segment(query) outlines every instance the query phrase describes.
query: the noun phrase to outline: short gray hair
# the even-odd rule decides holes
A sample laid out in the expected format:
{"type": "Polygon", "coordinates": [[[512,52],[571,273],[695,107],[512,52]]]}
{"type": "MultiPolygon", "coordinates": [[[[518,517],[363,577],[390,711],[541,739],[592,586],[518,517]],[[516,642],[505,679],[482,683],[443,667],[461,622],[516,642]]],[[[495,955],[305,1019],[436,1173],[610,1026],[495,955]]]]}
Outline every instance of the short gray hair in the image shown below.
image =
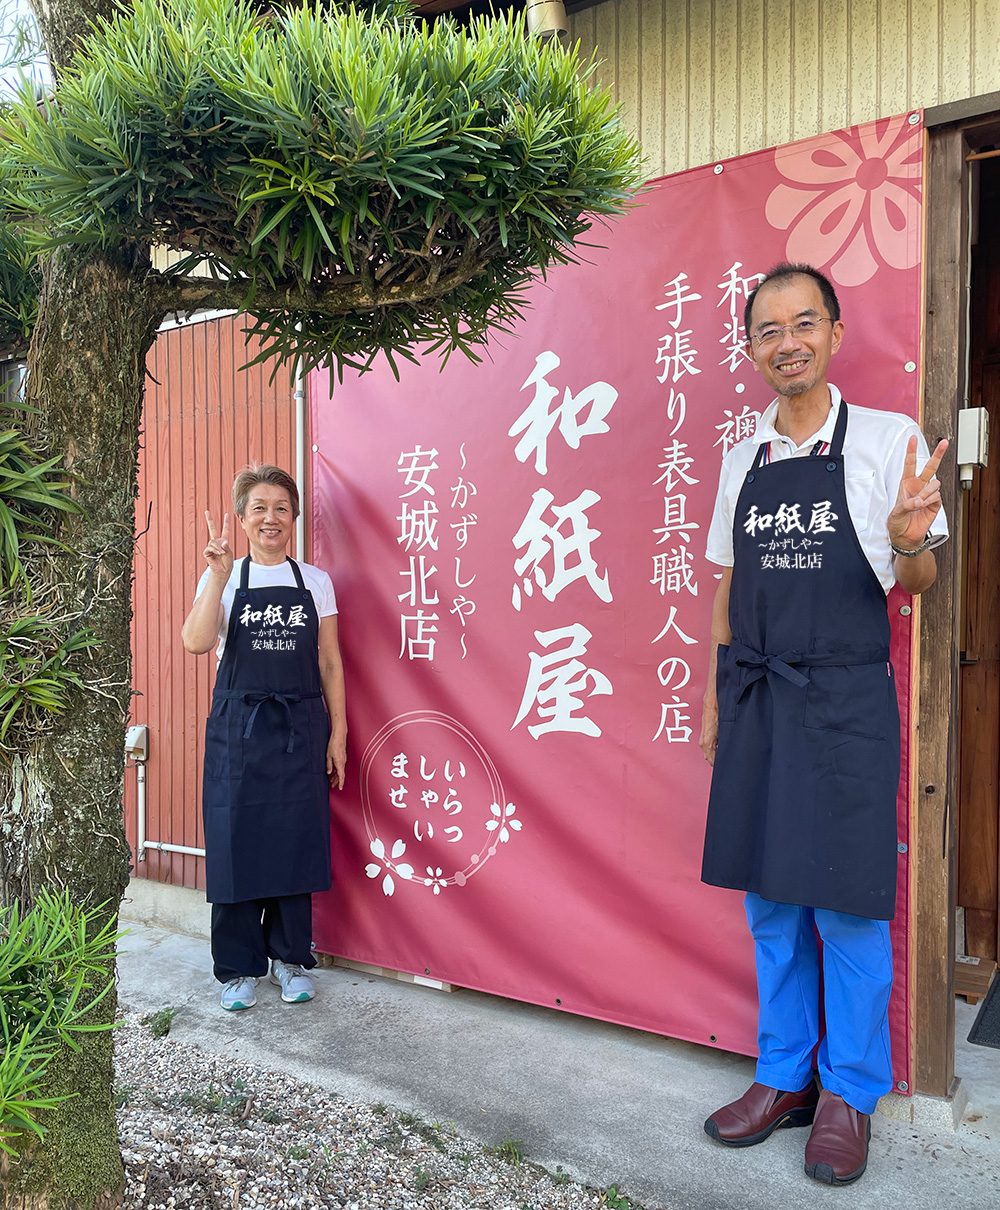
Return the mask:
{"type": "Polygon", "coordinates": [[[274,464],[251,464],[239,472],[235,478],[232,491],[234,510],[239,517],[244,517],[247,503],[252,488],[261,483],[279,487],[287,491],[292,504],[294,518],[299,517],[300,507],[298,488],[293,477],[284,470],[274,464]]]}

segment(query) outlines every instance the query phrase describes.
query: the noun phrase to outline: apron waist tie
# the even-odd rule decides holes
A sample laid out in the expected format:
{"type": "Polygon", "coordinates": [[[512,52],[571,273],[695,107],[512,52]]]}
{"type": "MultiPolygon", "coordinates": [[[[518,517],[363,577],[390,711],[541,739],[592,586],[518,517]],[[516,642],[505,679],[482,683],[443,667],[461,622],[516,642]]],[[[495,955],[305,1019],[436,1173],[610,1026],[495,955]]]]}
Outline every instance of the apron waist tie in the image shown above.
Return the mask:
{"type": "Polygon", "coordinates": [[[296,735],[291,706],[304,700],[322,697],[321,693],[298,694],[294,693],[281,693],[274,691],[217,691],[217,696],[229,698],[241,698],[244,703],[253,707],[247,721],[243,734],[243,739],[250,739],[260,707],[266,702],[273,701],[279,704],[285,711],[289,732],[289,736],[285,751],[289,754],[293,753],[296,735]]]}
{"type": "Polygon", "coordinates": [[[863,665],[889,662],[889,651],[883,648],[848,655],[844,653],[803,653],[788,651],[777,654],[765,654],[735,641],[730,644],[730,649],[740,670],[738,701],[752,683],[772,673],[779,675],[797,687],[804,688],[809,684],[809,678],[798,671],[797,667],[822,667],[863,665]]]}

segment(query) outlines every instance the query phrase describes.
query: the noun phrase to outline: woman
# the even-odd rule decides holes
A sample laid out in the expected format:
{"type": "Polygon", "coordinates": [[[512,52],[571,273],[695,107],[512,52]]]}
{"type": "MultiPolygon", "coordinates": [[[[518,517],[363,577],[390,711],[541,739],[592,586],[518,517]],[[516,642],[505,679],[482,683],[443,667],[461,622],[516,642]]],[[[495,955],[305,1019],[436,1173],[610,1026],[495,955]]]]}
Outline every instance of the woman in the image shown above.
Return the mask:
{"type": "Polygon", "coordinates": [[[294,561],[285,554],[299,510],[298,490],[292,477],[274,465],[259,465],[240,472],[233,485],[234,510],[250,543],[250,556],[234,562],[227,513],[220,532],[206,510],[209,540],[203,554],[208,566],[199,583],[194,605],[181,630],[185,650],[202,655],[217,645],[219,667],[206,734],[203,792],[207,896],[212,905],[212,951],[216,978],[223,983],[222,1008],[235,1011],[255,1005],[257,979],[271,971],[271,982],[281,985],[281,1000],[292,1003],[313,999],[315,986],[303,969],[315,966],[311,951],[311,893],[331,886],[329,784],[344,785],[347,732],[343,670],[338,640],[335,594],[329,576],[318,568],[294,561]]]}

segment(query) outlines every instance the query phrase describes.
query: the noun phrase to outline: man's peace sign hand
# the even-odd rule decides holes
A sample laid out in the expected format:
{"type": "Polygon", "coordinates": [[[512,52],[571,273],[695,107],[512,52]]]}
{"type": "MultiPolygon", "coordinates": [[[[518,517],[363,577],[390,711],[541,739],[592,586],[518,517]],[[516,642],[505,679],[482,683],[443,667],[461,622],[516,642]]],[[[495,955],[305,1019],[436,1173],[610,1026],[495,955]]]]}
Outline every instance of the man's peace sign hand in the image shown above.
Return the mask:
{"type": "Polygon", "coordinates": [[[234,558],[230,545],[230,537],[229,514],[224,514],[221,533],[218,532],[210,512],[206,510],[204,515],[208,526],[209,540],[203,552],[204,557],[212,574],[227,582],[233,569],[234,558]]]}
{"type": "Polygon", "coordinates": [[[888,517],[888,532],[891,543],[904,548],[915,548],[922,543],[941,507],[940,483],[935,474],[950,443],[946,440],[940,441],[921,471],[917,473],[916,465],[918,438],[912,435],[908,442],[903,471],[895,505],[888,517]]]}

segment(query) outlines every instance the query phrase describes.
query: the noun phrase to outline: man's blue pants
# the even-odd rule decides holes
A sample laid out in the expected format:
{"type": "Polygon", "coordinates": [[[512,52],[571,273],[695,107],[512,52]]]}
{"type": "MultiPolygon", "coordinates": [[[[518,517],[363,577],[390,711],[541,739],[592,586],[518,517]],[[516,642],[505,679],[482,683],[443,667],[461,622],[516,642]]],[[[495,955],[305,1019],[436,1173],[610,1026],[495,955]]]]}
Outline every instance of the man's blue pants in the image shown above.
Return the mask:
{"type": "Polygon", "coordinates": [[[893,1087],[887,1008],[892,984],[892,960],[888,922],[825,910],[770,902],[750,892],[745,897],[746,916],[754,939],[759,1001],[757,1082],[789,1092],[805,1088],[812,1074],[812,1056],[820,1031],[820,970],[816,931],[823,941],[823,982],[826,1031],[819,1045],[818,1062],[821,1085],[862,1113],[872,1114],[880,1097],[893,1087]]]}

